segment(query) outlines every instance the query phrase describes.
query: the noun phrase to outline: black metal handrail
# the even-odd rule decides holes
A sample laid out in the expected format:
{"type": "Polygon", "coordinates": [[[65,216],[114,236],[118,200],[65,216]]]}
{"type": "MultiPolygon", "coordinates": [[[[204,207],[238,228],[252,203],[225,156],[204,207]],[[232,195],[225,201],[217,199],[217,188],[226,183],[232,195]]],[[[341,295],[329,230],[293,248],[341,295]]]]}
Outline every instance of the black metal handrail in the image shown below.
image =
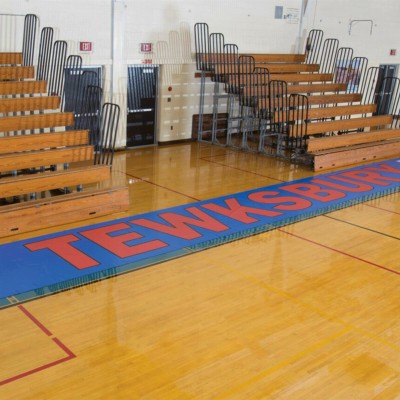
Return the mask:
{"type": "Polygon", "coordinates": [[[38,21],[37,15],[32,14],[27,14],[24,21],[23,44],[22,48],[23,60],[23,65],[30,66],[34,65],[34,56],[36,36],[38,21]]]}
{"type": "Polygon", "coordinates": [[[51,57],[53,45],[54,30],[50,27],[44,27],[41,32],[38,59],[38,63],[36,73],[36,80],[44,80],[48,81],[51,61],[51,57]]]}
{"type": "Polygon", "coordinates": [[[324,34],[322,30],[312,29],[307,38],[306,46],[305,51],[306,56],[305,63],[310,64],[317,64],[319,61],[320,54],[322,41],[324,34]]]}
{"type": "Polygon", "coordinates": [[[196,64],[197,70],[202,71],[211,71],[211,66],[207,59],[203,56],[209,54],[209,29],[208,24],[204,23],[196,23],[194,26],[195,51],[196,57],[196,64]]]}
{"type": "Polygon", "coordinates": [[[117,104],[111,103],[104,103],[101,109],[100,128],[100,133],[98,142],[95,147],[96,152],[95,153],[94,164],[105,164],[111,167],[112,165],[117,135],[120,116],[120,108],[117,104]]]}

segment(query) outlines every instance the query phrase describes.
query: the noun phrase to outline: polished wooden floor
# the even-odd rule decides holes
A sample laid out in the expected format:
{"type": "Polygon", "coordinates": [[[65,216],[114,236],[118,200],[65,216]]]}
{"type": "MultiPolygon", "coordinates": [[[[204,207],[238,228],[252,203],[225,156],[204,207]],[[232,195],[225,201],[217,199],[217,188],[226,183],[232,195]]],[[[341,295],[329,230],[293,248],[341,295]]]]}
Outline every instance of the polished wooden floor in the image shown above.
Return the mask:
{"type": "MultiPolygon", "coordinates": [[[[197,399],[384,400],[400,399],[400,194],[394,194],[358,205],[137,271],[6,309],[0,311],[0,400],[148,399],[197,399]]],[[[128,181],[131,197],[131,215],[309,176],[310,169],[257,155],[199,143],[143,148],[116,153],[113,182],[128,181]]],[[[70,225],[5,239],[1,243],[77,226],[70,225]]]]}

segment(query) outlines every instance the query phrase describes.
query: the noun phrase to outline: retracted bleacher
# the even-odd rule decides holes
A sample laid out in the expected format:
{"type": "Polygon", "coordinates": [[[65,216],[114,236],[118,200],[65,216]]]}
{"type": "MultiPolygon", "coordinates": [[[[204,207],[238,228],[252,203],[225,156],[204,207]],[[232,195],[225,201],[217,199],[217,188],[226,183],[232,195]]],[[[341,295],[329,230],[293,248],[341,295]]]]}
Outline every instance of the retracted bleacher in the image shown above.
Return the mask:
{"type": "Polygon", "coordinates": [[[324,33],[319,30],[313,30],[309,33],[304,54],[241,54],[237,46],[226,42],[223,33],[210,33],[207,23],[197,23],[194,28],[197,71],[194,76],[201,79],[200,96],[198,140],[287,159],[291,162],[303,162],[313,166],[315,171],[345,166],[398,156],[400,152],[400,132],[399,125],[400,103],[400,80],[396,78],[385,78],[380,67],[368,67],[368,60],[364,57],[354,57],[352,48],[340,47],[337,39],[328,38],[324,40],[324,33]],[[212,98],[213,117],[216,122],[220,111],[220,100],[224,99],[228,112],[228,126],[226,138],[222,138],[216,123],[212,124],[212,132],[208,135],[201,131],[202,114],[205,108],[205,88],[207,78],[214,82],[212,98]]]}
{"type": "Polygon", "coordinates": [[[74,124],[75,120],[74,113],[60,111],[60,96],[48,94],[46,81],[35,79],[34,66],[23,66],[22,53],[9,52],[0,54],[0,237],[6,236],[125,211],[129,206],[129,198],[127,186],[113,187],[111,183],[111,163],[96,160],[98,150],[90,138],[88,129],[75,129],[74,124]]]}

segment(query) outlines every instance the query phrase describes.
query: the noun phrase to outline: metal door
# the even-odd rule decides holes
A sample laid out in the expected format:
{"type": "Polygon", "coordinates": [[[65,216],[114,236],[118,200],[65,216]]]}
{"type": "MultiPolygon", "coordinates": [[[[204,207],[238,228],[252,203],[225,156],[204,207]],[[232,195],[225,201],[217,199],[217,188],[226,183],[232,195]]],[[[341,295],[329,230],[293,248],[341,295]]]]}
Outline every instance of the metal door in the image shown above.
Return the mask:
{"type": "Polygon", "coordinates": [[[156,136],[157,94],[158,84],[159,66],[153,65],[129,65],[128,70],[127,117],[127,147],[131,147],[149,145],[154,145],[156,142],[156,136]]]}
{"type": "Polygon", "coordinates": [[[392,64],[386,65],[379,65],[383,70],[382,80],[381,87],[379,93],[377,97],[377,105],[378,113],[382,115],[388,114],[391,107],[391,100],[394,88],[394,80],[389,78],[393,78],[397,77],[398,65],[392,64]]]}

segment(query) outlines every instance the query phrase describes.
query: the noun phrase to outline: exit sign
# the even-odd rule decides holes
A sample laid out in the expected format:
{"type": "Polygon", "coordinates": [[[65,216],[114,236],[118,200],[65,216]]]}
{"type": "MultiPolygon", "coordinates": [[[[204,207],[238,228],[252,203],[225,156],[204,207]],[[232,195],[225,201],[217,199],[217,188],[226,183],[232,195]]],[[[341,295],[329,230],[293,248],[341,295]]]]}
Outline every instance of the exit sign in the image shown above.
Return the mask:
{"type": "Polygon", "coordinates": [[[92,52],[93,50],[93,42],[80,42],[79,45],[79,50],[82,52],[92,52]]]}
{"type": "Polygon", "coordinates": [[[152,43],[140,43],[140,52],[143,53],[152,53],[152,43]]]}

